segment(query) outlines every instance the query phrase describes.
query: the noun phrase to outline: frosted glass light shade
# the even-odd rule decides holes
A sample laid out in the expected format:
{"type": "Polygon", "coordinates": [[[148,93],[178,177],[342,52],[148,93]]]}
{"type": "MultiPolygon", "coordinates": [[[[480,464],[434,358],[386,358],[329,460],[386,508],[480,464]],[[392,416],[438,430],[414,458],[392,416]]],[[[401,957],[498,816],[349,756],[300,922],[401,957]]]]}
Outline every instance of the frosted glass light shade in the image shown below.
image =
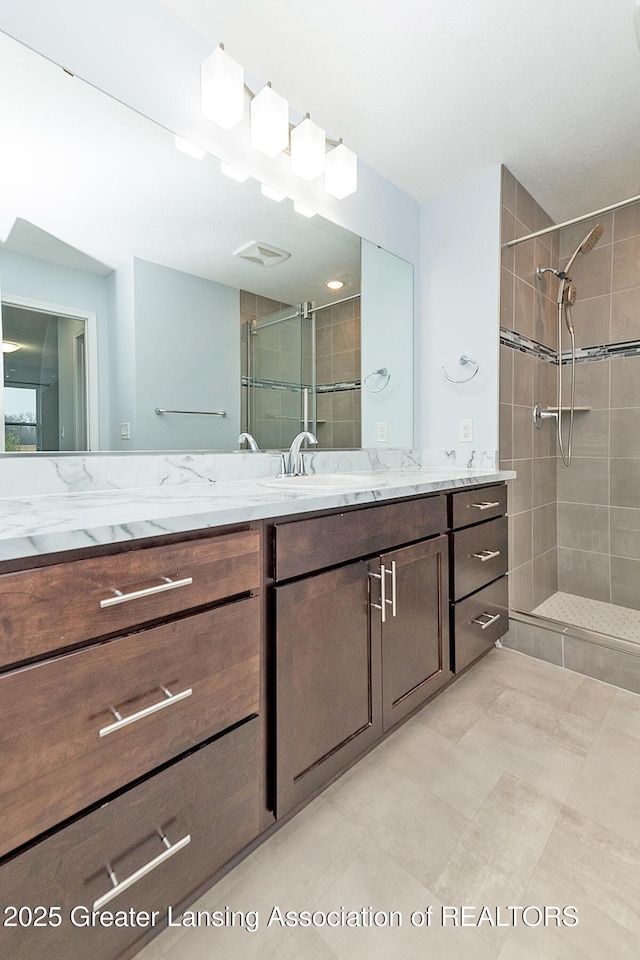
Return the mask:
{"type": "Polygon", "coordinates": [[[285,198],[285,194],[278,191],[266,184],[261,183],[261,193],[266,197],[277,202],[281,202],[285,198]]]}
{"type": "Polygon", "coordinates": [[[244,68],[231,58],[222,48],[218,46],[201,65],[201,113],[224,129],[228,130],[242,120],[244,116],[244,68]]]}
{"type": "Polygon", "coordinates": [[[189,141],[175,134],[175,145],[177,149],[196,159],[200,160],[204,158],[206,154],[206,151],[189,141]]]}
{"type": "Polygon", "coordinates": [[[294,201],[293,205],[294,211],[303,216],[307,218],[311,218],[316,215],[316,211],[313,210],[295,201],[294,201]]]}
{"type": "Polygon", "coordinates": [[[274,157],[288,147],[289,141],[289,113],[287,100],[278,94],[270,86],[266,86],[251,100],[251,143],[253,147],[270,157],[274,157]]]}
{"type": "Polygon", "coordinates": [[[314,123],[307,117],[291,131],[291,171],[306,181],[312,180],[321,174],[325,168],[325,131],[314,123]]]}
{"type": "Polygon", "coordinates": [[[240,183],[244,183],[249,177],[250,175],[230,165],[223,161],[221,161],[220,168],[222,174],[240,183]]]}
{"type": "Polygon", "coordinates": [[[342,199],[357,191],[357,155],[341,143],[327,154],[326,158],[325,181],[325,188],[328,193],[338,199],[342,199]]]}

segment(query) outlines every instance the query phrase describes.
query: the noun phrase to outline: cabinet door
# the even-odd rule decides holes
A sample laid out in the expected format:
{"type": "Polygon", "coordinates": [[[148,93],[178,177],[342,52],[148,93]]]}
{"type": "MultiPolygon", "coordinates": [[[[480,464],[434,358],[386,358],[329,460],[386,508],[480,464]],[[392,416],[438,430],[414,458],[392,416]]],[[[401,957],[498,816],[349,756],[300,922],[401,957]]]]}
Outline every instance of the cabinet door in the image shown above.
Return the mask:
{"type": "Polygon", "coordinates": [[[383,707],[384,729],[388,729],[414,709],[451,678],[449,646],[448,609],[448,554],[447,537],[441,536],[384,555],[381,559],[381,570],[385,578],[385,623],[380,613],[375,616],[381,625],[383,669],[383,707]]]}
{"type": "Polygon", "coordinates": [[[277,815],[281,816],[323,785],[378,738],[381,733],[379,630],[371,633],[369,615],[370,591],[369,562],[362,561],[275,588],[277,687],[276,692],[277,732],[277,815]]]}

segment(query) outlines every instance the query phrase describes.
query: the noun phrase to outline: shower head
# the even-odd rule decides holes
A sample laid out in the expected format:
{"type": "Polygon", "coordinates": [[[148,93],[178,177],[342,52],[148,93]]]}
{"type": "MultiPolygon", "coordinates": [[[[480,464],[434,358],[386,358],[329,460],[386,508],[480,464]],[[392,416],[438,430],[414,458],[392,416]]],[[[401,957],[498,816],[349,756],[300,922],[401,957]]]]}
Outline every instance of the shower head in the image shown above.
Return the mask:
{"type": "Polygon", "coordinates": [[[578,253],[587,254],[592,250],[601,238],[604,232],[604,225],[598,224],[591,229],[581,242],[569,259],[562,273],[567,274],[578,254],[578,253]]]}

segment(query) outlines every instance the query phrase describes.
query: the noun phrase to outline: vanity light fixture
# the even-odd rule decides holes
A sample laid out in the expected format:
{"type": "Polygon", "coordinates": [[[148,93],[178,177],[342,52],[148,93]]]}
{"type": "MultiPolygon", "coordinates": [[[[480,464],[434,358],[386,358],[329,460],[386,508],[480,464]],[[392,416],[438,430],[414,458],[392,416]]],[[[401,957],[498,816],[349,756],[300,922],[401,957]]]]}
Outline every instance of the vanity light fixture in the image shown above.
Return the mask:
{"type": "Polygon", "coordinates": [[[262,195],[276,202],[281,202],[285,198],[285,194],[282,193],[267,185],[268,184],[261,183],[261,191],[262,195]]]}
{"type": "Polygon", "coordinates": [[[340,280],[327,281],[326,285],[328,289],[335,291],[342,289],[344,286],[344,282],[340,280]]]}
{"type": "Polygon", "coordinates": [[[220,44],[201,65],[201,110],[203,114],[225,130],[229,130],[244,118],[244,68],[224,51],[224,45],[220,44]]]}
{"type": "Polygon", "coordinates": [[[294,201],[293,205],[294,211],[303,216],[307,218],[311,218],[315,216],[317,212],[301,204],[296,201],[294,201]]]}
{"type": "Polygon", "coordinates": [[[251,101],[250,111],[251,115],[251,143],[254,148],[273,158],[287,148],[289,143],[289,110],[287,100],[274,91],[269,82],[251,101]]]}
{"type": "Polygon", "coordinates": [[[325,190],[337,199],[342,199],[357,191],[357,157],[355,153],[347,148],[340,139],[337,146],[326,155],[325,184],[325,190]]]}
{"type": "Polygon", "coordinates": [[[12,353],[20,349],[20,344],[10,341],[2,340],[2,353],[12,353]]]}
{"type": "Polygon", "coordinates": [[[240,183],[244,183],[249,177],[250,175],[230,165],[223,161],[221,161],[220,169],[223,174],[240,183]]]}
{"type": "Polygon", "coordinates": [[[308,182],[325,173],[325,190],[339,200],[357,191],[357,156],[340,141],[328,139],[324,130],[312,121],[308,113],[300,123],[294,125],[289,122],[289,106],[287,100],[272,89],[270,82],[256,95],[245,82],[243,67],[231,58],[220,44],[201,65],[201,113],[227,130],[244,119],[244,102],[247,95],[250,101],[250,141],[254,148],[273,158],[290,148],[291,171],[308,182]],[[332,148],[327,155],[327,147],[332,148]]]}
{"type": "Polygon", "coordinates": [[[186,154],[198,160],[202,160],[206,156],[206,151],[189,141],[175,134],[175,147],[186,154]]]}
{"type": "Polygon", "coordinates": [[[325,131],[313,122],[308,113],[304,120],[291,131],[291,171],[305,180],[311,181],[325,171],[325,131]]]}

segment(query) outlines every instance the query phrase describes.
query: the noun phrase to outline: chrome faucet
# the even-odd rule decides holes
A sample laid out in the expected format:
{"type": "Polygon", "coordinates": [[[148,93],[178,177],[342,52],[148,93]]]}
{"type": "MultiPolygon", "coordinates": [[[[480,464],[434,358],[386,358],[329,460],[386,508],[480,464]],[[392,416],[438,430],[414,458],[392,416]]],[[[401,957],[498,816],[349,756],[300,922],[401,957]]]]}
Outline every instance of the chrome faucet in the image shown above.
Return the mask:
{"type": "Polygon", "coordinates": [[[301,451],[301,445],[306,440],[309,444],[317,445],[318,441],[316,437],[311,433],[307,431],[303,431],[296,436],[293,440],[290,447],[286,463],[286,471],[284,476],[299,476],[304,475],[304,464],[301,451]]]}
{"type": "Polygon", "coordinates": [[[259,447],[253,436],[247,432],[242,432],[238,437],[237,441],[241,449],[243,441],[247,441],[248,446],[251,451],[259,451],[259,447]]]}

